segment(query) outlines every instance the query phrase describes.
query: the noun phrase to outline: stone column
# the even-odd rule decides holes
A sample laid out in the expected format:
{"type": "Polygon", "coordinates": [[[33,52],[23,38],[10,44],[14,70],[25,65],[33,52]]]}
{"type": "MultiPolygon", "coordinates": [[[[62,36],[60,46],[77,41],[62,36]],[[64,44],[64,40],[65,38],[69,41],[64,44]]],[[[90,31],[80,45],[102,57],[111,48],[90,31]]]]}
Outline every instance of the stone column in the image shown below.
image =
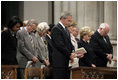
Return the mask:
{"type": "Polygon", "coordinates": [[[62,1],[62,12],[67,11],[69,11],[69,1],[62,1]]]}
{"type": "Polygon", "coordinates": [[[85,18],[85,5],[84,7],[85,2],[83,1],[78,1],[77,4],[77,24],[79,28],[83,27],[84,26],[85,18]]]}
{"type": "Polygon", "coordinates": [[[59,1],[55,1],[54,4],[54,24],[57,24],[60,19],[59,19],[61,11],[61,2],[59,1]]]}
{"type": "Polygon", "coordinates": [[[77,2],[75,1],[70,1],[69,8],[71,10],[69,10],[73,17],[73,21],[74,19],[77,23],[77,16],[78,18],[77,11],[77,2]]]}
{"type": "Polygon", "coordinates": [[[115,40],[117,39],[117,2],[115,1],[105,1],[104,4],[104,22],[108,23],[110,27],[110,32],[109,33],[110,39],[115,40]]]}
{"type": "Polygon", "coordinates": [[[98,18],[99,22],[98,20],[98,24],[97,28],[98,28],[100,24],[104,22],[104,1],[99,1],[98,4],[98,18]]]}
{"type": "Polygon", "coordinates": [[[96,1],[86,1],[85,4],[85,24],[84,22],[85,26],[90,26],[92,29],[93,30],[95,31],[98,25],[98,2],[96,1]]]}
{"type": "Polygon", "coordinates": [[[110,37],[113,48],[113,59],[116,58],[117,60],[117,2],[115,1],[105,1],[104,4],[104,22],[108,23],[110,27],[109,37],[110,37]]]}

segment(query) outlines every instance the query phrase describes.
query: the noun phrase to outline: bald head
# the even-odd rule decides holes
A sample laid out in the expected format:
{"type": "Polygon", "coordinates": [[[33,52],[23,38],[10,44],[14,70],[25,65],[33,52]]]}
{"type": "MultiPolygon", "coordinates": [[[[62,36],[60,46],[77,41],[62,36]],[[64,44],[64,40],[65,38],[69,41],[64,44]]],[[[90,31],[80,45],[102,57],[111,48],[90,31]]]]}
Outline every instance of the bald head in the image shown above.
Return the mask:
{"type": "Polygon", "coordinates": [[[99,31],[102,37],[103,36],[104,37],[105,36],[109,33],[110,29],[108,24],[106,23],[102,23],[99,27],[99,31]]]}

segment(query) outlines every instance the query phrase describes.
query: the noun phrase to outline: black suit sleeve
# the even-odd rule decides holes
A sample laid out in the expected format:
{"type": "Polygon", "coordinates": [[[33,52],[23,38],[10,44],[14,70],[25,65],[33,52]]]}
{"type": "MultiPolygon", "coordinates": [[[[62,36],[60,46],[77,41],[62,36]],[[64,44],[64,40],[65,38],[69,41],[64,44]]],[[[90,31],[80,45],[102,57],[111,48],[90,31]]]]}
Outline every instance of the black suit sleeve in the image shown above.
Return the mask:
{"type": "Polygon", "coordinates": [[[81,61],[85,63],[86,65],[91,66],[92,62],[90,61],[88,57],[89,55],[87,49],[85,47],[86,46],[83,46],[81,42],[78,42],[78,48],[84,47],[86,50],[87,51],[86,55],[85,53],[83,58],[81,58],[81,61]]]}
{"type": "Polygon", "coordinates": [[[113,54],[113,48],[111,43],[110,40],[109,36],[106,36],[106,39],[108,44],[107,48],[108,46],[108,50],[110,50],[109,53],[109,54],[113,54]]]}
{"type": "Polygon", "coordinates": [[[6,44],[7,36],[6,32],[2,32],[1,37],[1,47],[2,59],[5,55],[5,53],[4,52],[6,48],[6,44]]]}
{"type": "MultiPolygon", "coordinates": [[[[97,56],[98,54],[101,58],[106,59],[107,56],[105,52],[104,54],[104,52],[100,46],[99,43],[101,43],[97,40],[99,40],[97,37],[93,36],[92,37],[90,41],[90,43],[93,49],[97,56]]],[[[104,45],[104,44],[103,43],[103,45],[104,45]]]]}

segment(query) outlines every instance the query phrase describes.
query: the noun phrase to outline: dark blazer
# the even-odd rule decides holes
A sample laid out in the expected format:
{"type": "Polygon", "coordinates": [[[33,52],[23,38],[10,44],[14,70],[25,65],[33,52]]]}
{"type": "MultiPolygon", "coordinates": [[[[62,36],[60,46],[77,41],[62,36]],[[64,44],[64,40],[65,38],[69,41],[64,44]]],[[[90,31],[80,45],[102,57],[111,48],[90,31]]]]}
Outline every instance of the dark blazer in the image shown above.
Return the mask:
{"type": "Polygon", "coordinates": [[[58,23],[52,30],[51,33],[52,42],[53,48],[53,52],[52,56],[53,60],[53,67],[60,67],[64,68],[62,67],[68,68],[69,63],[70,55],[72,52],[72,51],[74,48],[72,45],[70,38],[70,34],[68,37],[67,34],[63,27],[58,23]]]}
{"type": "Polygon", "coordinates": [[[16,53],[17,41],[16,34],[15,32],[13,37],[12,35],[9,30],[10,29],[7,30],[3,32],[2,31],[1,38],[1,64],[8,65],[16,65],[17,63],[16,57],[16,53]]]}
{"type": "Polygon", "coordinates": [[[86,42],[81,39],[78,43],[78,48],[84,47],[87,52],[88,53],[84,54],[84,57],[79,59],[79,66],[87,66],[91,67],[91,64],[96,64],[95,57],[96,59],[96,56],[91,46],[88,42],[86,42]]]}
{"type": "Polygon", "coordinates": [[[107,63],[107,61],[108,61],[106,57],[108,56],[106,54],[108,53],[113,54],[113,50],[112,46],[110,42],[109,36],[108,35],[105,37],[104,38],[105,38],[107,42],[106,44],[103,38],[98,31],[96,31],[92,36],[90,42],[90,43],[92,46],[94,50],[96,55],[97,55],[96,62],[97,60],[97,64],[95,65],[102,67],[106,67],[107,63]]]}
{"type": "Polygon", "coordinates": [[[45,37],[45,38],[48,43],[48,47],[49,57],[50,66],[52,66],[52,52],[53,52],[51,40],[47,34],[45,37]]]}

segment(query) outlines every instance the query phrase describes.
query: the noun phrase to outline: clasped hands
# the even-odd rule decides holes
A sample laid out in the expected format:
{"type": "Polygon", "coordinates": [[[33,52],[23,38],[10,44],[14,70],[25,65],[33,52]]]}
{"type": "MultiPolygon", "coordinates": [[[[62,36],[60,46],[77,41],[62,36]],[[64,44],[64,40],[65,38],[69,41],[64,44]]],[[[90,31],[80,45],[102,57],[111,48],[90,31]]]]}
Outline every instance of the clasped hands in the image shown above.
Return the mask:
{"type": "Polygon", "coordinates": [[[107,55],[106,59],[107,58],[110,64],[111,64],[112,58],[112,54],[105,54],[107,55]]]}
{"type": "MultiPolygon", "coordinates": [[[[32,60],[34,64],[35,63],[39,60],[38,59],[35,55],[32,60]]],[[[50,64],[48,60],[44,60],[44,64],[47,66],[51,65],[50,64]]]]}
{"type": "Polygon", "coordinates": [[[84,56],[82,52],[78,52],[77,54],[75,53],[71,53],[70,57],[71,61],[72,64],[74,62],[74,58],[77,57],[78,58],[82,58],[84,56]]]}

